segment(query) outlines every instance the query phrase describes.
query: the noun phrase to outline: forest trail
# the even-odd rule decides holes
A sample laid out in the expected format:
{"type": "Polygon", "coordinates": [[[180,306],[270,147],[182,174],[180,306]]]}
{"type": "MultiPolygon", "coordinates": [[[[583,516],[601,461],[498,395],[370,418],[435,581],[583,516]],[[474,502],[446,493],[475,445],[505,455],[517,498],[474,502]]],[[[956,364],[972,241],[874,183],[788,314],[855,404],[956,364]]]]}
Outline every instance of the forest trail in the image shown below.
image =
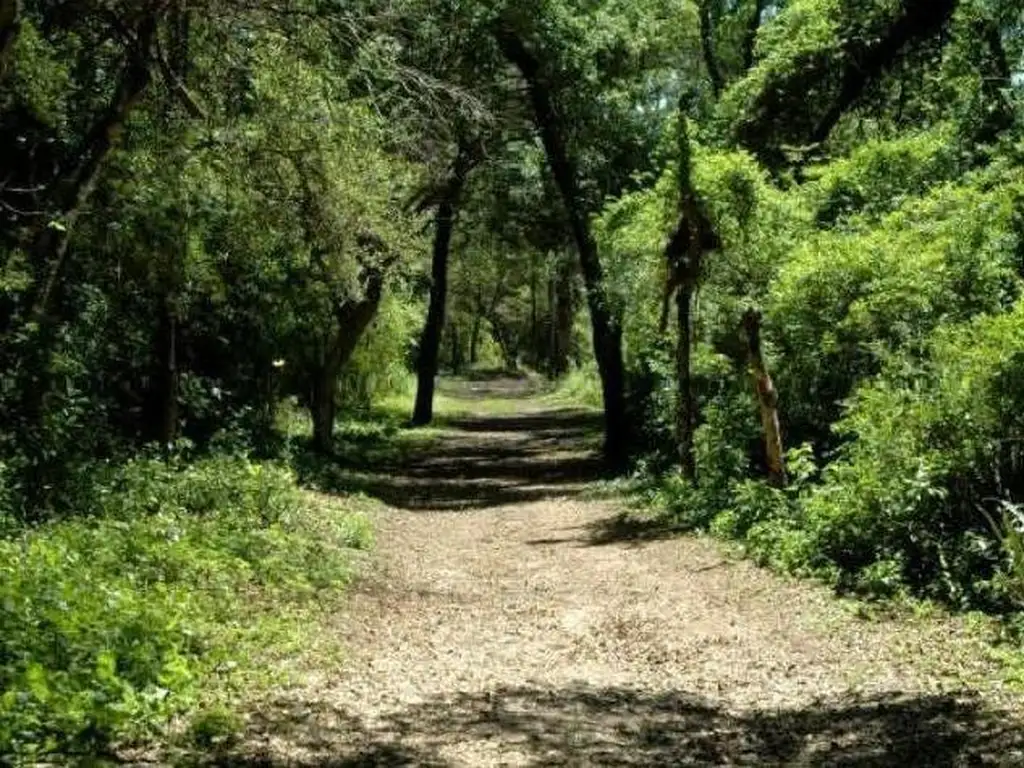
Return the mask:
{"type": "Polygon", "coordinates": [[[616,523],[622,505],[584,493],[599,471],[594,438],[599,422],[591,412],[553,409],[507,381],[464,386],[461,396],[473,410],[473,399],[518,398],[508,413],[450,418],[444,439],[428,454],[375,472],[365,485],[390,505],[379,517],[377,558],[327,631],[341,633],[346,657],[335,667],[314,669],[302,684],[261,707],[237,764],[495,766],[590,765],[922,765],[1024,764],[1024,741],[1016,697],[1001,686],[998,671],[962,620],[938,617],[867,619],[820,587],[781,579],[724,553],[720,546],[701,537],[659,537],[616,523]]]}

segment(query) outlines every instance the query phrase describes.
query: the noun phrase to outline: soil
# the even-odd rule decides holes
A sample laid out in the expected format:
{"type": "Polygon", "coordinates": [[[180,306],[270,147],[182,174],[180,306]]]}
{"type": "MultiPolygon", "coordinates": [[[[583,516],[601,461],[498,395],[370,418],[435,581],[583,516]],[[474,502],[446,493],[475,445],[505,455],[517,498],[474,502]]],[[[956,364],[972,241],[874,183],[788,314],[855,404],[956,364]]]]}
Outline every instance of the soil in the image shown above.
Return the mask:
{"type": "Polygon", "coordinates": [[[706,537],[668,535],[622,522],[623,501],[596,498],[592,490],[601,468],[596,452],[600,421],[593,413],[544,406],[521,382],[466,382],[466,408],[482,406],[491,398],[519,398],[518,413],[481,414],[449,420],[442,441],[400,466],[362,469],[365,488],[388,504],[376,520],[378,544],[374,562],[325,631],[339,635],[346,652],[340,662],[311,669],[301,684],[264,703],[251,717],[248,737],[239,752],[221,763],[354,766],[743,765],[1024,765],[1021,699],[1010,689],[977,633],[955,616],[903,614],[872,618],[818,585],[781,578],[740,559],[706,537]]]}

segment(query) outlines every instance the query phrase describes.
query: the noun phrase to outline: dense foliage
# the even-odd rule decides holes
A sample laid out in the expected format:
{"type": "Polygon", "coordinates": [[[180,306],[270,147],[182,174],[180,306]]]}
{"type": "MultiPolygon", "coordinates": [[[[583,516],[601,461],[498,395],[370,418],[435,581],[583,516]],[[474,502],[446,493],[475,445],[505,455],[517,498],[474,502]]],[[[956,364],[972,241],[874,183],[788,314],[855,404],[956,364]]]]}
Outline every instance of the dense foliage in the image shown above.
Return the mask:
{"type": "MultiPolygon", "coordinates": [[[[96,507],[84,518],[46,524],[0,542],[0,620],[4,629],[0,647],[0,739],[5,752],[26,760],[58,749],[66,754],[103,750],[113,738],[144,738],[172,715],[199,706],[216,713],[217,696],[228,697],[238,675],[258,673],[262,648],[300,629],[312,596],[347,583],[351,570],[349,550],[370,544],[366,522],[331,507],[312,509],[300,495],[288,470],[231,459],[210,459],[186,466],[170,466],[158,459],[136,459],[96,482],[96,507]]],[[[200,718],[193,727],[210,728],[200,718]]]]}
{"type": "Polygon", "coordinates": [[[1019,388],[1024,346],[1024,12],[1012,0],[490,0],[480,3],[152,0],[0,1],[0,415],[0,752],[34,756],[58,749],[96,748],[143,731],[186,707],[235,640],[232,594],[304,593],[344,582],[347,546],[365,543],[340,517],[312,518],[282,462],[298,454],[307,468],[337,455],[336,419],[416,386],[415,424],[430,422],[437,372],[477,366],[538,369],[604,409],[607,458],[613,469],[638,468],[653,501],[675,518],[743,542],[760,561],[876,595],[910,591],[964,606],[1017,609],[1024,594],[1024,429],[1019,388]],[[311,445],[295,445],[279,428],[294,404],[308,412],[311,445]]]}
{"type": "MultiPolygon", "coordinates": [[[[952,10],[940,36],[901,50],[845,109],[828,134],[794,136],[793,107],[775,103],[791,78],[817,83],[846,24],[869,24],[841,4],[791,3],[761,29],[749,71],[724,88],[692,148],[691,179],[722,241],[701,269],[694,324],[693,387],[699,404],[694,478],[662,475],[675,461],[673,409],[677,394],[673,351],[660,341],[656,308],[666,235],[677,212],[678,167],[670,161],[661,179],[604,207],[596,228],[622,308],[629,364],[640,384],[633,393],[645,424],[642,445],[649,455],[649,498],[681,519],[743,542],[762,561],[875,595],[910,591],[966,605],[1009,608],[1018,600],[1019,552],[1012,544],[1020,525],[1020,467],[1016,396],[1007,385],[1018,356],[1024,247],[1020,117],[1021,16],[1008,8],[961,3],[952,10]],[[764,353],[778,397],[778,414],[789,455],[786,488],[768,478],[765,436],[740,320],[748,307],[763,316],[764,353]],[[758,114],[777,111],[780,123],[760,123],[758,114]]],[[[814,89],[799,92],[800,110],[822,110],[814,89]]],[[[849,49],[873,43],[867,34],[849,49]]]]}

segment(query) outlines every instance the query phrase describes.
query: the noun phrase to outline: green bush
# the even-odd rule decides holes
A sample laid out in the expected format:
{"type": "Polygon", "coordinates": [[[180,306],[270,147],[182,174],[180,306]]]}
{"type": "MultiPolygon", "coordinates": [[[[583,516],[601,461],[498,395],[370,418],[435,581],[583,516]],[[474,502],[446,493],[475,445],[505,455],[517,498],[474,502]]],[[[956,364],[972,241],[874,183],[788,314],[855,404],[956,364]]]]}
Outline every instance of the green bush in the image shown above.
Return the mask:
{"type": "Polygon", "coordinates": [[[93,753],[117,739],[146,736],[173,715],[190,709],[213,683],[245,656],[245,638],[260,631],[260,600],[272,596],[293,602],[349,580],[349,549],[370,544],[366,524],[328,509],[314,511],[305,507],[289,470],[237,460],[215,459],[177,468],[154,460],[140,460],[101,474],[97,496],[103,501],[93,517],[45,524],[0,542],[0,754],[24,759],[85,750],[93,753]]]}
{"type": "Polygon", "coordinates": [[[893,365],[884,377],[859,391],[838,430],[852,440],[826,473],[824,485],[808,500],[808,516],[824,550],[844,566],[862,568],[890,558],[904,563],[907,582],[950,599],[967,600],[985,593],[997,564],[992,538],[982,511],[996,499],[1020,493],[1014,484],[1014,447],[1024,435],[1023,403],[1018,383],[1024,370],[1024,305],[1018,304],[1012,313],[983,317],[961,327],[944,328],[934,335],[924,367],[893,365]]]}
{"type": "Polygon", "coordinates": [[[783,415],[793,440],[830,442],[827,427],[841,417],[840,405],[858,384],[878,374],[892,354],[924,353],[931,332],[940,326],[961,323],[979,314],[1009,310],[1020,291],[1016,227],[1018,183],[1007,183],[988,190],[980,183],[976,186],[943,186],[924,198],[907,202],[896,212],[884,217],[878,225],[865,220],[846,230],[822,233],[808,239],[789,259],[771,290],[766,306],[766,333],[777,350],[774,368],[783,403],[783,415]]]}
{"type": "Polygon", "coordinates": [[[896,210],[909,199],[926,194],[932,188],[956,176],[958,155],[954,143],[955,125],[943,124],[931,130],[886,141],[875,140],[858,147],[848,157],[833,162],[812,173],[817,178],[806,190],[819,224],[831,226],[851,216],[878,217],[896,210]]]}
{"type": "Polygon", "coordinates": [[[1003,509],[989,509],[997,500],[1017,496],[1021,490],[1016,483],[1017,447],[1024,436],[1024,399],[1017,384],[1024,374],[1024,303],[1008,314],[981,317],[968,324],[938,330],[927,345],[926,360],[892,360],[884,375],[860,387],[836,429],[845,442],[816,484],[809,446],[788,455],[793,484],[783,492],[749,480],[732,486],[733,503],[712,522],[712,530],[719,535],[744,540],[755,559],[787,571],[822,576],[844,589],[889,597],[909,587],[914,592],[964,605],[1010,606],[1021,595],[1019,553],[1011,546],[999,547],[1016,542],[1011,528],[994,535],[986,519],[999,515],[1003,509]]]}

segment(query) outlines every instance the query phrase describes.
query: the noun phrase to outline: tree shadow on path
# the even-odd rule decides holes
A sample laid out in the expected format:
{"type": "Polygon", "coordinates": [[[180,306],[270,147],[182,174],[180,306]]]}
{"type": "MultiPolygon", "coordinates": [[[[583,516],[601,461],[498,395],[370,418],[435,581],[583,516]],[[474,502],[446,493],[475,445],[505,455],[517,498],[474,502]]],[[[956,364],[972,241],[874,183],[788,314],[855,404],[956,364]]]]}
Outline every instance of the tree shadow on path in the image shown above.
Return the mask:
{"type": "Polygon", "coordinates": [[[294,757],[282,762],[256,750],[247,756],[227,756],[207,762],[228,766],[289,765],[312,766],[442,766],[475,764],[649,766],[744,765],[887,766],[1024,765],[1024,733],[1013,715],[989,709],[974,695],[888,695],[820,701],[801,709],[732,711],[723,704],[678,691],[651,693],[629,688],[542,688],[508,687],[429,700],[385,716],[368,729],[357,714],[299,702],[279,702],[252,724],[254,743],[272,741],[294,757]]]}
{"type": "Polygon", "coordinates": [[[579,495],[593,482],[607,476],[600,454],[601,414],[569,408],[504,415],[472,415],[453,417],[442,422],[445,430],[441,438],[399,459],[371,459],[350,451],[347,458],[321,458],[308,454],[296,462],[301,481],[325,491],[342,493],[363,492],[395,508],[416,511],[469,511],[579,495]]]}

